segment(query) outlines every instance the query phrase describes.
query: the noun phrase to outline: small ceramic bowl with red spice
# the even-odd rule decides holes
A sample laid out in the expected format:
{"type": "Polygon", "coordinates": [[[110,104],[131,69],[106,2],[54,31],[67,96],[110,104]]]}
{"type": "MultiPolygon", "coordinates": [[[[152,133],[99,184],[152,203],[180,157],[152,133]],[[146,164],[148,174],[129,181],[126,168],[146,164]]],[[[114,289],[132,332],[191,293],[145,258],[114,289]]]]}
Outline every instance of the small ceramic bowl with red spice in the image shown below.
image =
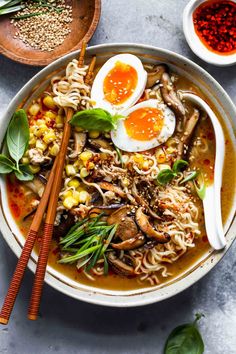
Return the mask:
{"type": "Polygon", "coordinates": [[[191,0],[184,9],[183,16],[183,28],[186,39],[191,49],[198,57],[211,64],[219,66],[227,66],[236,64],[236,31],[235,27],[236,19],[236,0],[191,0]]]}

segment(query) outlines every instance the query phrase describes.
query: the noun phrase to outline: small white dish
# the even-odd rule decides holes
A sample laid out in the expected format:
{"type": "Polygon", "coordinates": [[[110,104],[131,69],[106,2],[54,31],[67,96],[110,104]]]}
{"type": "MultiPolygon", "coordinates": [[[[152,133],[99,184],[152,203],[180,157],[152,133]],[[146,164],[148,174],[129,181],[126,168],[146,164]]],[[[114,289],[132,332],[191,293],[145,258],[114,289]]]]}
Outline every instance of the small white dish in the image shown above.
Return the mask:
{"type": "MultiPolygon", "coordinates": [[[[211,51],[204,45],[196,33],[194,28],[193,19],[193,13],[198,6],[207,1],[205,0],[191,0],[186,6],[183,13],[183,29],[186,40],[188,44],[194,53],[200,58],[206,62],[214,65],[221,66],[228,66],[236,64],[236,53],[227,55],[221,55],[211,51]]],[[[231,1],[236,3],[236,0],[231,0],[231,1]]]]}

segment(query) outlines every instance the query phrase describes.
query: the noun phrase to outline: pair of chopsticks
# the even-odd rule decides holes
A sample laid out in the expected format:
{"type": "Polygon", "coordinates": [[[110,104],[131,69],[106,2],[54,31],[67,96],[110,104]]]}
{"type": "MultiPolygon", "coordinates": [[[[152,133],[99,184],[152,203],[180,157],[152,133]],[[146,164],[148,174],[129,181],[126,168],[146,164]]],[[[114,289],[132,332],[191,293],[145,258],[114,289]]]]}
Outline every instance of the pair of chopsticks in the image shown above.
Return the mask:
{"type": "MultiPolygon", "coordinates": [[[[38,314],[46,269],[49,254],[51,241],[53,232],[53,228],[56,214],[59,194],[61,187],[62,177],[67,149],[71,132],[71,127],[69,122],[72,117],[74,112],[72,108],[68,108],[66,111],[66,120],[64,128],[60,151],[54,162],[48,181],[34,217],[23,248],[14,273],[0,313],[0,324],[7,324],[9,320],[27,265],[45,212],[47,207],[45,224],[41,243],[33,286],[28,312],[28,318],[32,320],[37,320],[38,314]]],[[[96,57],[93,57],[88,69],[85,79],[85,83],[89,84],[92,78],[96,60],[96,57]]],[[[83,42],[78,63],[79,67],[83,67],[86,48],[86,43],[83,42]]]]}

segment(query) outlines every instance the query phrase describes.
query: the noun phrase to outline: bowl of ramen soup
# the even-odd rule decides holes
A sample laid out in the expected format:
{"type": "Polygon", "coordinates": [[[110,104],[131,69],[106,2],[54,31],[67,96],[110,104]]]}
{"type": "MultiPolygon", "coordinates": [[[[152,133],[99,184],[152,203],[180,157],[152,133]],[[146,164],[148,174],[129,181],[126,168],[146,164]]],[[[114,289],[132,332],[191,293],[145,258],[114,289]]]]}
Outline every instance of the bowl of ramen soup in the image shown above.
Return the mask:
{"type": "MultiPolygon", "coordinates": [[[[65,111],[70,107],[74,113],[70,122],[71,131],[59,197],[45,281],[59,291],[80,300],[110,306],[136,306],[156,302],[172,296],[192,285],[214,267],[227,251],[235,237],[236,224],[235,217],[236,165],[234,128],[236,128],[236,109],[223,88],[202,68],[182,56],[166,50],[144,45],[120,44],[110,44],[88,47],[84,63],[78,63],[79,51],[64,56],[42,70],[26,84],[11,102],[5,115],[1,117],[1,131],[2,153],[8,156],[7,165],[1,176],[1,206],[0,223],[3,236],[15,254],[19,256],[35,212],[42,196],[54,161],[59,151],[65,123],[65,111]],[[225,141],[225,152],[221,198],[221,210],[227,247],[220,251],[213,250],[210,246],[205,228],[203,203],[204,192],[214,181],[215,170],[215,135],[210,119],[204,111],[183,97],[183,92],[191,92],[200,97],[211,107],[223,129],[225,141]],[[14,146],[14,133],[23,140],[17,157],[12,150],[12,140],[14,146]],[[93,57],[97,59],[93,71],[89,65],[93,57]],[[7,144],[3,143],[8,125],[7,144]]],[[[34,272],[42,234],[40,230],[28,267],[34,272]]]]}

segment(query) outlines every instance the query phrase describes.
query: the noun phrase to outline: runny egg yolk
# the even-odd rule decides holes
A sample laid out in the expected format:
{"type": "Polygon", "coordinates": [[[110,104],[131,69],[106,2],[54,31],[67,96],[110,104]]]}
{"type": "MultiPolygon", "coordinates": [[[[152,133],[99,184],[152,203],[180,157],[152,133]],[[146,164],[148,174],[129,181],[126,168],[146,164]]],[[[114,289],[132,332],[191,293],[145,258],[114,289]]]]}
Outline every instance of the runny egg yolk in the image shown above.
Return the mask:
{"type": "Polygon", "coordinates": [[[132,112],[124,122],[127,134],[133,139],[142,141],[146,141],[158,136],[162,129],[164,122],[163,112],[159,109],[150,107],[144,107],[136,110],[132,112]]]}
{"type": "Polygon", "coordinates": [[[138,79],[137,71],[133,67],[128,64],[123,63],[119,61],[117,61],[114,67],[110,70],[108,74],[105,78],[103,85],[103,89],[106,100],[115,105],[118,105],[123,103],[131,96],[135,89],[137,85],[138,79]]]}

